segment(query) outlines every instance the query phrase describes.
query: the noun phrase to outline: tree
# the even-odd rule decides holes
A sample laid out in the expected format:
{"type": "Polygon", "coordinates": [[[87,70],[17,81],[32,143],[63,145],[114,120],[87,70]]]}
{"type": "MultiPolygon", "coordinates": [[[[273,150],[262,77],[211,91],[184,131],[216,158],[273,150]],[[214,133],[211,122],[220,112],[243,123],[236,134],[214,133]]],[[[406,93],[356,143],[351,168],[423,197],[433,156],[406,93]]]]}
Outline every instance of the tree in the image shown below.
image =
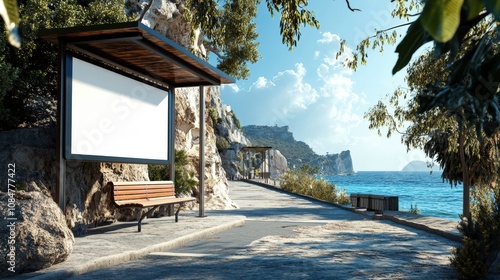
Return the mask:
{"type": "Polygon", "coordinates": [[[0,33],[0,69],[2,74],[0,78],[0,130],[5,130],[15,128],[19,126],[29,126],[51,117],[46,111],[50,109],[57,92],[57,51],[52,45],[39,39],[37,34],[38,30],[45,28],[57,28],[105,23],[110,23],[127,21],[123,8],[123,1],[119,0],[105,1],[79,0],[61,1],[39,0],[35,1],[20,1],[19,10],[20,14],[19,31],[22,37],[22,46],[18,49],[14,48],[9,44],[5,33],[0,33]]]}
{"type": "Polygon", "coordinates": [[[446,68],[450,71],[445,83],[428,85],[418,94],[419,104],[419,113],[431,112],[436,108],[444,109],[450,115],[455,117],[459,124],[460,135],[458,141],[460,161],[462,169],[462,181],[464,185],[464,216],[469,217],[468,199],[471,176],[466,165],[465,137],[467,125],[474,125],[477,136],[481,141],[484,132],[485,136],[494,136],[500,128],[500,106],[498,98],[500,79],[500,52],[498,52],[500,7],[497,1],[481,0],[452,0],[448,1],[428,1],[425,6],[418,20],[412,23],[408,30],[407,34],[396,50],[399,54],[399,58],[393,70],[393,74],[406,65],[413,54],[420,46],[428,41],[433,40],[436,55],[447,58],[446,68]],[[477,37],[477,32],[484,25],[487,31],[481,36],[477,37]]]}
{"type": "Polygon", "coordinates": [[[498,173],[498,133],[490,136],[483,135],[482,139],[478,138],[474,129],[460,127],[460,119],[455,118],[446,108],[434,108],[428,111],[420,112],[420,104],[419,94],[431,85],[438,86],[446,83],[450,74],[446,67],[446,57],[435,58],[433,52],[429,51],[420,57],[408,67],[406,79],[409,88],[398,88],[389,99],[388,105],[380,102],[366,113],[365,117],[371,122],[369,128],[378,130],[380,135],[382,127],[386,129],[388,138],[393,132],[401,133],[402,142],[410,149],[417,148],[423,149],[429,157],[437,161],[443,170],[442,177],[453,185],[464,181],[464,216],[468,217],[469,207],[469,186],[487,186],[497,181],[498,173]],[[394,112],[388,112],[391,107],[394,112]]]}
{"type": "MultiPolygon", "coordinates": [[[[253,20],[257,15],[257,7],[261,0],[226,0],[220,8],[217,0],[186,0],[185,18],[191,23],[193,28],[200,28],[205,38],[206,49],[215,54],[218,60],[217,67],[236,78],[244,79],[249,76],[248,62],[254,63],[260,58],[257,50],[258,44],[256,40],[258,36],[256,30],[256,25],[253,20]]],[[[265,0],[270,14],[280,13],[280,33],[282,37],[282,42],[292,49],[300,38],[300,31],[301,25],[308,25],[319,28],[319,23],[312,12],[307,9],[308,0],[265,0]]]]}

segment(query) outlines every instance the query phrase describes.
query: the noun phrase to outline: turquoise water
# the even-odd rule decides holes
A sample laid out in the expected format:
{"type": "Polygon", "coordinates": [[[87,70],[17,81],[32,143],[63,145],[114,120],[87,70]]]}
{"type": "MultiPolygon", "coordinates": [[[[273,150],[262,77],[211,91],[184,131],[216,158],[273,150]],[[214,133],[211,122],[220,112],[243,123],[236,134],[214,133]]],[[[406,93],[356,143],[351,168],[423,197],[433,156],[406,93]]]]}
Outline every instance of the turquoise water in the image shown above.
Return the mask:
{"type": "Polygon", "coordinates": [[[462,200],[463,192],[461,184],[451,188],[449,183],[443,182],[441,178],[441,172],[408,172],[376,172],[366,171],[364,172],[358,172],[352,176],[324,176],[324,178],[335,184],[339,189],[345,189],[347,193],[362,193],[393,196],[399,196],[399,211],[405,211],[416,204],[422,215],[444,218],[452,220],[459,220],[459,214],[462,213],[462,200]]]}

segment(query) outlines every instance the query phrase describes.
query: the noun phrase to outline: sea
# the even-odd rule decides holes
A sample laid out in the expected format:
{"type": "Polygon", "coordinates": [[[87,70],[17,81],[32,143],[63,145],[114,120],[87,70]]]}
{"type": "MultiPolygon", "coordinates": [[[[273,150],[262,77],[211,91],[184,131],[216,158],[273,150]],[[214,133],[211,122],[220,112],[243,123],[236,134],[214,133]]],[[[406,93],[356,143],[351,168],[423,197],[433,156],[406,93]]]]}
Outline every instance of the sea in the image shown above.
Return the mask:
{"type": "Polygon", "coordinates": [[[432,173],[428,171],[415,172],[397,171],[360,171],[352,175],[324,176],[322,177],[333,183],[340,189],[345,189],[348,194],[353,193],[359,193],[380,195],[395,196],[399,196],[399,211],[408,211],[412,206],[418,208],[421,215],[424,215],[458,221],[462,210],[463,189],[461,185],[451,187],[448,182],[443,182],[440,171],[433,171],[432,173]]]}

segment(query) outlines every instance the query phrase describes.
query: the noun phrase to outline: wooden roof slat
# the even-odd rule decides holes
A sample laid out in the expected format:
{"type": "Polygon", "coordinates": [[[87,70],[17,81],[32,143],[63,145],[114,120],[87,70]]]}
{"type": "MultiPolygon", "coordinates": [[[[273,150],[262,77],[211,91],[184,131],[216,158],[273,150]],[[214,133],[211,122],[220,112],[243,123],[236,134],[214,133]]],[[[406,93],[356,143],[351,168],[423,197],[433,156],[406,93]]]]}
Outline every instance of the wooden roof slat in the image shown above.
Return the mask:
{"type": "Polygon", "coordinates": [[[163,52],[152,44],[150,44],[144,40],[138,40],[135,42],[155,53],[163,58],[168,61],[180,66],[185,69],[202,78],[213,85],[219,85],[221,82],[214,77],[209,76],[206,72],[180,59],[176,55],[167,52],[163,52]]]}
{"type": "Polygon", "coordinates": [[[90,58],[122,69],[134,75],[153,80],[162,84],[177,87],[218,85],[222,84],[235,83],[234,79],[156,31],[138,22],[128,22],[116,24],[44,30],[40,33],[42,38],[55,44],[66,42],[67,50],[81,53],[90,58]]]}

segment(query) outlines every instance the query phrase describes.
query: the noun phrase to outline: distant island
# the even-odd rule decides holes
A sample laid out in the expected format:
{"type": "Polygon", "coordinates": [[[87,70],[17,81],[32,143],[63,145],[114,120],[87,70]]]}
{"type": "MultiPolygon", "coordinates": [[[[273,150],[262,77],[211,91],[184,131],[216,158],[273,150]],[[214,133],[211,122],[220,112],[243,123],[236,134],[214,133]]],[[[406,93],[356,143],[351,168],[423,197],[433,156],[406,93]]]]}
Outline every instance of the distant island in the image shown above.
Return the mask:
{"type": "Polygon", "coordinates": [[[415,160],[408,163],[401,171],[431,171],[431,168],[427,166],[427,163],[428,162],[415,160]]]}

